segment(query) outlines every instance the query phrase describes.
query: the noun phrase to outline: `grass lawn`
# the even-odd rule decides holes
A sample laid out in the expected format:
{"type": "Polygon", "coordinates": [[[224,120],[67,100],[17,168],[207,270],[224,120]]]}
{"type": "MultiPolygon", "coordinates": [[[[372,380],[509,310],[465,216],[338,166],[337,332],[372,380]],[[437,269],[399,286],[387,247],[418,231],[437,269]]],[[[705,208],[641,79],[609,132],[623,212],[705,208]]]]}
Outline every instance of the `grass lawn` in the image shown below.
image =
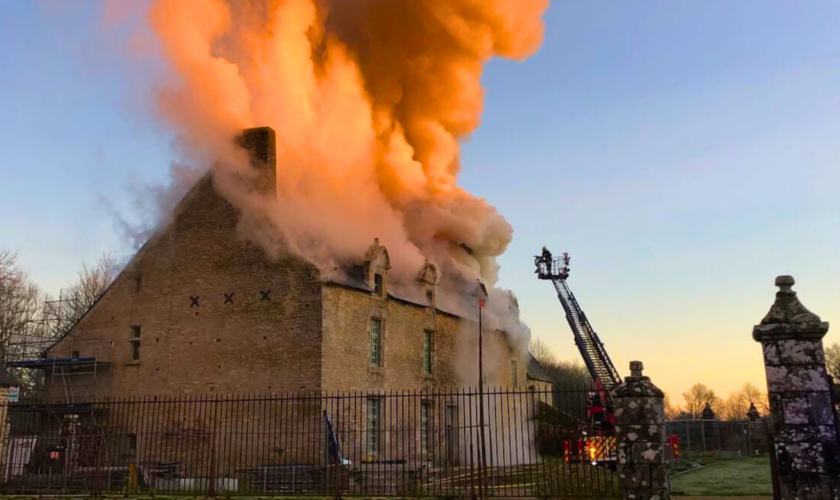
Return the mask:
{"type": "Polygon", "coordinates": [[[772,488],[769,457],[762,456],[727,460],[723,459],[711,461],[705,464],[704,468],[687,472],[672,478],[671,483],[672,493],[682,495],[727,495],[731,496],[748,495],[772,495],[772,488]]]}

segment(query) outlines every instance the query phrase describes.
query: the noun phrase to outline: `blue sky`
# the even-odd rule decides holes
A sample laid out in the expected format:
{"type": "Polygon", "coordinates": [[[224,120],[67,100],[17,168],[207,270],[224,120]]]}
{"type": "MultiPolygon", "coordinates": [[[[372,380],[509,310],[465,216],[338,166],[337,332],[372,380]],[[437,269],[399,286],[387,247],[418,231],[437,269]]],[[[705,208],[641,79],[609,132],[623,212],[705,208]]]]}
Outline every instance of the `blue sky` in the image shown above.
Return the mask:
{"type": "MultiPolygon", "coordinates": [[[[496,205],[515,227],[515,240],[502,260],[502,285],[517,291],[525,320],[562,358],[577,359],[572,338],[550,285],[534,279],[531,257],[544,245],[573,254],[571,285],[623,373],[631,359],[642,359],[656,382],[675,396],[696,381],[707,383],[724,396],[747,380],[764,386],[759,346],[751,340],[751,327],[763,317],[773,300],[775,275],[793,273],[804,304],[840,327],[840,212],[837,207],[840,112],[840,32],[836,28],[840,4],[831,2],[751,1],[554,1],[548,13],[546,40],[539,54],[525,62],[492,61],[484,78],[487,94],[482,128],[465,143],[462,185],[496,205]]],[[[0,246],[19,250],[21,262],[42,286],[53,291],[71,281],[83,260],[91,261],[108,249],[124,256],[130,251],[115,214],[136,218],[135,194],[165,179],[174,156],[170,135],[146,109],[148,67],[139,69],[102,25],[100,2],[0,1],[0,246]]],[[[840,333],[831,331],[826,341],[840,341],[840,333]]]]}

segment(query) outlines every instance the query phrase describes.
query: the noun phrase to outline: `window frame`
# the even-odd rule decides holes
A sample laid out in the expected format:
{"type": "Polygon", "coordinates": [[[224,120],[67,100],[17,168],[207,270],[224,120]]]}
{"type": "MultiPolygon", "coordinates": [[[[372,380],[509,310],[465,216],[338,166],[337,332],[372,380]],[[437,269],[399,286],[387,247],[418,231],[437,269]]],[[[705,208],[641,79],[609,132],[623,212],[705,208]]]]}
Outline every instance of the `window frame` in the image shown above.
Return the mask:
{"type": "Polygon", "coordinates": [[[382,398],[380,397],[368,397],[366,403],[365,428],[366,432],[365,439],[365,451],[368,458],[378,459],[381,442],[382,398]]]}
{"type": "Polygon", "coordinates": [[[426,376],[433,376],[434,372],[435,358],[434,354],[435,342],[435,331],[430,329],[425,329],[423,333],[423,340],[421,354],[422,373],[426,376]]]}
{"type": "Polygon", "coordinates": [[[374,273],[374,294],[380,297],[384,296],[384,276],[380,273],[374,273]]]}
{"type": "Polygon", "coordinates": [[[137,457],[138,451],[138,437],[136,433],[126,433],[124,443],[125,447],[123,453],[123,458],[128,459],[133,459],[137,457]]]}
{"type": "Polygon", "coordinates": [[[129,354],[129,363],[139,363],[141,359],[141,343],[142,327],[139,325],[131,325],[130,330],[129,345],[130,349],[129,354]]]}
{"type": "Polygon", "coordinates": [[[373,368],[380,368],[384,366],[384,342],[385,320],[379,316],[371,316],[369,323],[369,333],[368,338],[369,342],[368,365],[373,368]],[[378,328],[374,328],[374,325],[378,325],[378,328]]]}
{"type": "Polygon", "coordinates": [[[424,400],[421,401],[420,416],[420,447],[422,456],[427,457],[430,455],[433,447],[432,439],[434,426],[434,409],[432,401],[424,400]]]}

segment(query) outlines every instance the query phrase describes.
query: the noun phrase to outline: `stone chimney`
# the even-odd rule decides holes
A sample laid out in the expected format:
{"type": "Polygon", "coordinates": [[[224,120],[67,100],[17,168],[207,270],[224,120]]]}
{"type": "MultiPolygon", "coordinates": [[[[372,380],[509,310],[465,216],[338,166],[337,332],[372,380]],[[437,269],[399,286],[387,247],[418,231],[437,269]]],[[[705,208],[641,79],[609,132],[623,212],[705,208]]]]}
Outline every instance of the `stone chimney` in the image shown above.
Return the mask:
{"type": "Polygon", "coordinates": [[[251,153],[251,165],[260,172],[255,187],[272,198],[276,198],[276,134],[272,128],[267,126],[247,129],[237,138],[238,145],[251,153]]]}

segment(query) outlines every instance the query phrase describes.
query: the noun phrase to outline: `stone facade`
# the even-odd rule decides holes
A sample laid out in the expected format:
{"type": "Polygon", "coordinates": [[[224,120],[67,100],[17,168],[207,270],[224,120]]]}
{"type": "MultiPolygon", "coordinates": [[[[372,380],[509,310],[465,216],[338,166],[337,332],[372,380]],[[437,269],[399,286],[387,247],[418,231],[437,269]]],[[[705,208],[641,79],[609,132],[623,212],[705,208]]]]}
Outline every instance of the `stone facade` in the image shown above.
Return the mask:
{"type": "MultiPolygon", "coordinates": [[[[438,274],[434,265],[427,263],[414,284],[397,289],[388,282],[390,259],[387,249],[376,240],[356,266],[325,280],[313,264],[289,255],[275,260],[236,231],[240,217],[237,209],[216,192],[213,176],[206,176],[185,197],[173,213],[168,226],[148,241],[89,312],[45,354],[52,359],[89,360],[81,365],[71,361],[47,374],[46,397],[58,401],[169,396],[222,398],[217,417],[184,417],[175,411],[154,416],[155,426],[164,431],[150,438],[130,425],[118,424],[126,437],[135,435],[138,457],[148,450],[161,450],[197,473],[212,467],[207,457],[224,460],[209,451],[203,459],[177,456],[190,450],[220,448],[214,443],[246,420],[255,428],[296,427],[318,429],[328,409],[341,417],[336,425],[365,430],[367,400],[380,399],[385,391],[429,391],[476,385],[478,381],[466,367],[477,364],[478,325],[467,313],[455,314],[437,303],[438,274]],[[252,412],[248,405],[233,405],[225,395],[255,393],[322,393],[302,404],[262,413],[252,412]],[[348,395],[341,409],[325,396],[337,393],[348,395]]],[[[525,381],[525,366],[503,332],[485,332],[486,384],[493,386],[510,386],[514,379],[525,381]]],[[[264,448],[271,451],[247,459],[256,463],[311,463],[322,460],[321,432],[311,431],[308,440],[278,442],[264,448]]],[[[274,132],[266,128],[247,131],[240,143],[252,151],[261,176],[259,187],[269,193],[274,173],[274,132]]],[[[422,403],[431,410],[432,427],[440,429],[476,405],[469,397],[456,401],[431,396],[422,403]]],[[[403,438],[398,446],[390,435],[383,435],[379,459],[430,460],[432,451],[421,457],[420,446],[403,438]]],[[[409,415],[403,425],[419,437],[420,398],[411,399],[413,408],[395,398],[383,401],[382,415],[409,415]]],[[[346,446],[363,452],[367,446],[363,433],[357,432],[346,446]]],[[[237,441],[226,450],[244,456],[258,452],[237,441]]],[[[453,463],[462,459],[465,450],[434,451],[453,463]]],[[[113,420],[132,421],[114,414],[113,420]]]]}
{"type": "Polygon", "coordinates": [[[625,499],[642,500],[670,500],[670,489],[667,472],[664,402],[664,393],[651,382],[649,377],[643,376],[643,364],[637,360],[630,363],[631,374],[612,393],[615,406],[616,428],[616,438],[618,449],[618,472],[620,482],[625,499]]]}
{"type": "Polygon", "coordinates": [[[832,404],[830,380],[826,370],[822,339],[828,330],[829,325],[803,306],[792,289],[795,282],[791,276],[779,276],[775,283],[780,289],[768,314],[753,330],[753,338],[762,344],[765,364],[775,445],[775,461],[778,473],[781,499],[819,500],[840,499],[840,454],[837,423],[832,404]]]}
{"type": "MultiPolygon", "coordinates": [[[[96,376],[71,368],[64,369],[71,377],[48,375],[47,393],[52,398],[227,393],[417,389],[471,385],[457,367],[476,360],[471,354],[477,351],[477,323],[443,310],[436,304],[437,270],[428,263],[412,290],[392,291],[388,283],[389,256],[377,240],[357,268],[334,280],[322,280],[314,265],[292,256],[273,259],[237,233],[238,211],[215,192],[212,176],[207,176],[182,200],[167,228],[149,240],[102,297],[72,330],[46,353],[49,358],[96,358],[96,376]],[[380,320],[381,361],[371,365],[371,327],[373,318],[380,320]],[[431,343],[433,367],[424,371],[425,343],[431,343]]],[[[493,358],[486,380],[489,385],[509,386],[512,380],[510,360],[518,357],[501,332],[485,332],[486,358],[493,358]]],[[[264,127],[246,133],[242,141],[261,161],[255,162],[268,179],[274,179],[274,134],[264,127]]],[[[525,379],[524,362],[521,369],[520,381],[525,379]]]]}

